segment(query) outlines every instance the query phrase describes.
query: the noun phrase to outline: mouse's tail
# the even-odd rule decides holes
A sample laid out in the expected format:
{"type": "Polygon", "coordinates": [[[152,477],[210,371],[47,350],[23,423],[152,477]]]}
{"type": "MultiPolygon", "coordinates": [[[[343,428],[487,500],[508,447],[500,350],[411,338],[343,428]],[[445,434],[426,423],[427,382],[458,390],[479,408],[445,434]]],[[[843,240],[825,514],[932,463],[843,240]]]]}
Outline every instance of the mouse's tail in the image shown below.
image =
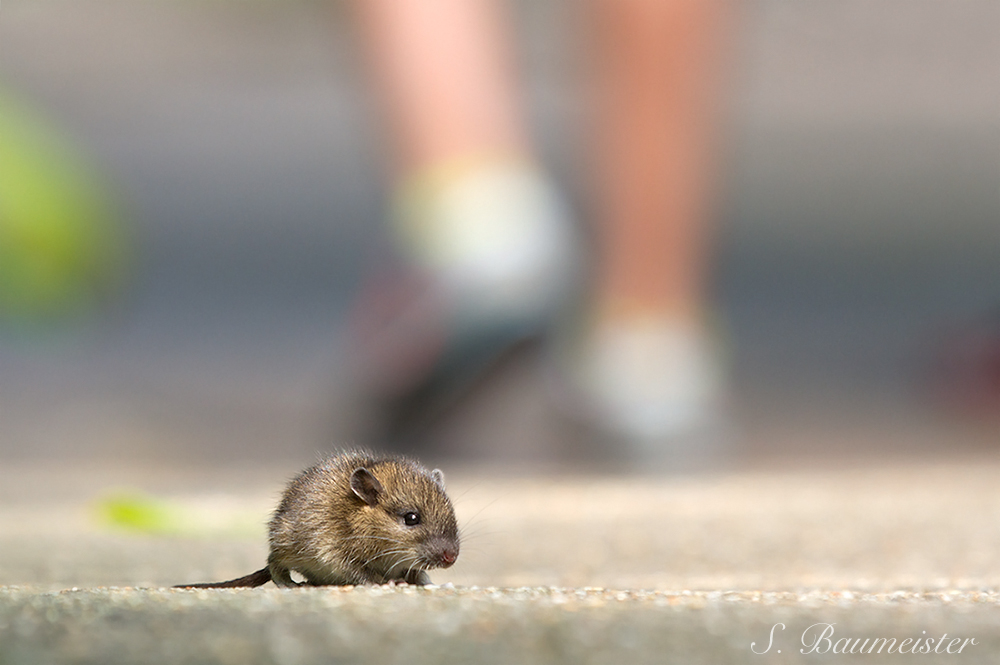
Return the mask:
{"type": "Polygon", "coordinates": [[[272,580],[269,568],[265,567],[251,574],[235,579],[223,582],[190,584],[177,585],[172,588],[235,588],[258,587],[272,580]]]}

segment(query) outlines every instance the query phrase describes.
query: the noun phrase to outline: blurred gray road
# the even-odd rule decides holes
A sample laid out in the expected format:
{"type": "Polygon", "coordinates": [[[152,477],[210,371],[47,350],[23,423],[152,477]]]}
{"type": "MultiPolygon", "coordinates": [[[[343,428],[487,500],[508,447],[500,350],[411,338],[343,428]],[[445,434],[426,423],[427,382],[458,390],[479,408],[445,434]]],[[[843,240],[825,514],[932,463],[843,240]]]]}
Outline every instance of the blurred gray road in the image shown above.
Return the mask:
{"type": "MultiPolygon", "coordinates": [[[[0,15],[0,80],[29,97],[79,139],[114,177],[133,214],[138,267],[130,299],[110,321],[53,339],[0,341],[0,455],[20,457],[50,454],[158,459],[196,455],[307,458],[338,435],[338,336],[344,309],[379,240],[381,219],[380,128],[368,98],[346,2],[215,3],[5,0],[0,15]]],[[[754,0],[741,3],[734,59],[730,170],[721,228],[718,276],[719,310],[728,331],[738,415],[752,423],[825,422],[852,427],[860,412],[899,421],[926,415],[918,381],[940,332],[979,316],[1000,302],[998,285],[1000,142],[998,4],[989,0],[808,3],[754,0]]],[[[582,52],[580,17],[573,2],[514,2],[532,124],[546,159],[580,204],[581,89],[574,56],[582,52]]]]}

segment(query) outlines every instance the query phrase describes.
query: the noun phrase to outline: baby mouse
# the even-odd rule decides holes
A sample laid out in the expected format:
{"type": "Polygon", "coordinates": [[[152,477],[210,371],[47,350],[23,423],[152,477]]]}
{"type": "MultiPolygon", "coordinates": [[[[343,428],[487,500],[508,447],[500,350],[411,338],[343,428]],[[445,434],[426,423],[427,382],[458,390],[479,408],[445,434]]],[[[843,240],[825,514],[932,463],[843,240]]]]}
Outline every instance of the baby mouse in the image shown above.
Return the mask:
{"type": "Polygon", "coordinates": [[[303,575],[307,585],[346,585],[379,584],[401,581],[422,586],[430,582],[427,569],[449,567],[457,560],[460,544],[455,514],[444,487],[443,473],[437,469],[430,471],[411,459],[399,455],[379,456],[363,451],[350,451],[327,458],[299,474],[288,486],[269,523],[269,553],[267,566],[246,576],[225,582],[180,585],[176,588],[219,588],[256,587],[271,581],[282,587],[298,586],[291,578],[291,570],[303,575]]]}

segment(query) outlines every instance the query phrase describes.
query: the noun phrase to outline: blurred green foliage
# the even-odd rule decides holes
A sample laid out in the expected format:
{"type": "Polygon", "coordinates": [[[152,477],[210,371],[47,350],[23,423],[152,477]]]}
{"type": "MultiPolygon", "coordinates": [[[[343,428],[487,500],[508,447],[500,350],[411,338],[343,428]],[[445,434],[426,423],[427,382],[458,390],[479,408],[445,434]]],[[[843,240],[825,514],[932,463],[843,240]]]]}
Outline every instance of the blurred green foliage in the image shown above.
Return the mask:
{"type": "Polygon", "coordinates": [[[135,489],[124,488],[110,491],[93,501],[90,507],[90,514],[97,524],[106,529],[137,535],[172,537],[266,538],[266,526],[267,514],[248,509],[238,502],[226,501],[221,504],[211,501],[182,501],[154,496],[135,489]]]}
{"type": "Polygon", "coordinates": [[[126,245],[121,220],[105,183],[88,162],[54,126],[44,121],[38,112],[0,87],[0,326],[13,327],[59,324],[91,313],[120,293],[126,269],[126,245]]]}
{"type": "Polygon", "coordinates": [[[93,507],[95,516],[100,523],[116,530],[149,534],[176,535],[184,532],[186,521],[182,509],[166,501],[135,491],[122,490],[98,500],[93,507]]]}

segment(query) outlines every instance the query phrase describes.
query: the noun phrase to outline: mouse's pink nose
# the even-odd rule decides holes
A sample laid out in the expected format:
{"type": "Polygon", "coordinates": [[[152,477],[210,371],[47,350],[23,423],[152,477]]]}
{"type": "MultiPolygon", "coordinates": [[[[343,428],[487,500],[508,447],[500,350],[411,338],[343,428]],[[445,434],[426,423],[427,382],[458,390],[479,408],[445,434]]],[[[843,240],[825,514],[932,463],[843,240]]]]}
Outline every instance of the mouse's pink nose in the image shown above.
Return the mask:
{"type": "Polygon", "coordinates": [[[448,548],[441,551],[440,555],[440,559],[443,565],[448,566],[452,565],[456,561],[458,554],[457,549],[448,548]]]}

